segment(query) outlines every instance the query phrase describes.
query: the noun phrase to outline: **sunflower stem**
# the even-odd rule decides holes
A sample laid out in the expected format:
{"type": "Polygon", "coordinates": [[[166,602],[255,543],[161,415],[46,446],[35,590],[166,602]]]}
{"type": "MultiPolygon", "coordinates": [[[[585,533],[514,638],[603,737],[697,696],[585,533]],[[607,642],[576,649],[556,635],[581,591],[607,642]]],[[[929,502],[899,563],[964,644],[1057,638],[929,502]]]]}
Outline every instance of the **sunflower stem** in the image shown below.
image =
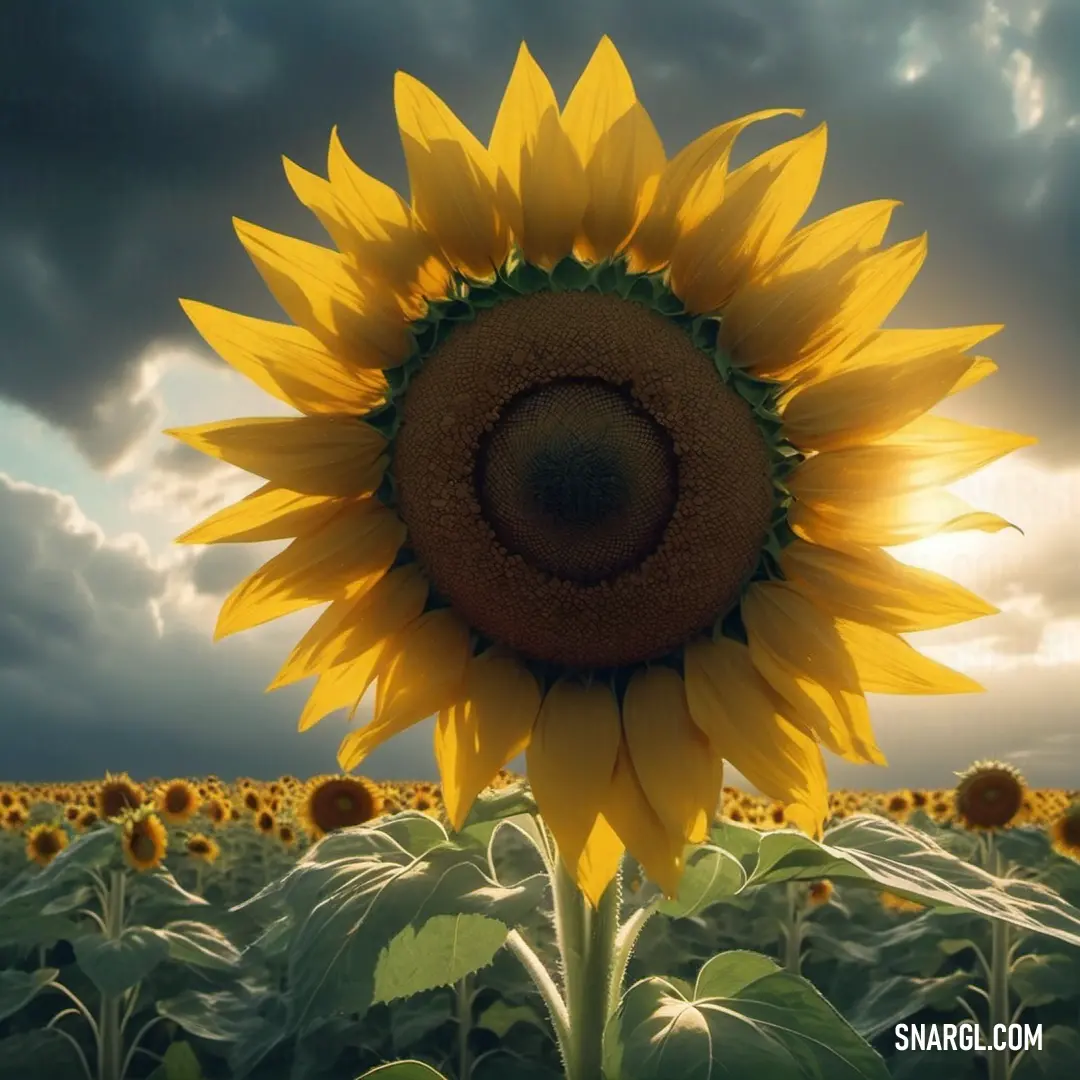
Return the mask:
{"type": "MultiPolygon", "coordinates": [[[[992,922],[989,993],[991,1043],[997,1032],[1010,1022],[1010,989],[1009,985],[1010,949],[1010,926],[999,918],[992,922]]],[[[1008,1080],[1011,1071],[1008,1048],[997,1049],[992,1047],[988,1051],[988,1080],[1008,1080]]],[[[987,840],[990,872],[999,877],[1004,873],[1004,861],[992,835],[987,840]]]]}
{"type": "Polygon", "coordinates": [[[655,902],[635,910],[620,926],[615,941],[611,980],[609,989],[608,1020],[615,1012],[621,999],[629,962],[641,931],[648,920],[657,910],[655,902]]]}
{"type": "MultiPolygon", "coordinates": [[[[123,1043],[121,1014],[122,1002],[121,996],[102,993],[99,1005],[97,1080],[123,1080],[123,1043]]],[[[105,897],[104,923],[105,927],[104,936],[111,941],[119,940],[124,930],[125,896],[126,879],[124,870],[113,870],[110,875],[105,897]]]]}
{"type": "Polygon", "coordinates": [[[595,908],[584,897],[571,873],[560,857],[555,864],[554,892],[557,934],[562,962],[569,1019],[569,1041],[564,1060],[566,1080],[603,1080],[603,1036],[611,1010],[621,890],[619,874],[608,885],[595,908]]]}
{"type": "Polygon", "coordinates": [[[455,989],[456,1016],[457,1022],[458,1080],[470,1080],[472,1069],[469,1042],[469,1036],[472,1025],[472,987],[471,980],[467,974],[457,982],[455,989]]]}
{"type": "Polygon", "coordinates": [[[783,950],[784,966],[786,970],[796,975],[801,975],[801,967],[803,936],[803,928],[799,902],[799,884],[795,882],[787,882],[787,913],[783,929],[783,950]]]}

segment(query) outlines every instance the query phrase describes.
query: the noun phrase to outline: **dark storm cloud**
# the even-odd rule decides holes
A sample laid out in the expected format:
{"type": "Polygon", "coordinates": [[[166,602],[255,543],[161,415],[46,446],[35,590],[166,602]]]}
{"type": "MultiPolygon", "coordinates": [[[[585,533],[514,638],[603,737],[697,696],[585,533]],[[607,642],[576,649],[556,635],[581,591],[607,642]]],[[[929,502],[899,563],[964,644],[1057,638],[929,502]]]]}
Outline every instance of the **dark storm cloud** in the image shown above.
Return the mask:
{"type": "MultiPolygon", "coordinates": [[[[405,175],[393,120],[392,72],[405,68],[428,82],[479,132],[487,132],[517,44],[524,37],[564,94],[602,32],[613,34],[669,148],[737,113],[771,105],[805,105],[810,119],[831,121],[830,159],[819,205],[824,211],[844,201],[887,196],[907,201],[897,223],[906,234],[931,229],[931,259],[905,310],[931,322],[1005,320],[1010,328],[994,345],[1003,373],[977,394],[985,416],[1039,432],[1046,452],[1080,453],[1080,430],[1069,421],[1080,386],[1076,356],[1080,246],[1080,130],[1049,143],[1041,130],[1011,135],[1012,97],[1000,67],[1013,48],[1028,49],[1059,118],[1080,106],[1080,7],[1057,0],[1036,28],[994,26],[993,5],[975,0],[823,0],[622,2],[511,4],[488,0],[386,2],[117,0],[70,4],[46,1],[0,8],[0,391],[68,429],[91,462],[107,467],[156,420],[154,403],[138,393],[137,360],[155,339],[196,343],[174,300],[190,294],[257,314],[276,313],[231,232],[231,214],[318,238],[285,186],[278,159],[282,152],[318,170],[332,123],[363,167],[402,188],[405,175]],[[923,79],[902,86],[891,75],[903,53],[921,50],[931,63],[923,79]],[[978,35],[992,31],[1002,40],[989,59],[978,35]]],[[[786,138],[795,124],[778,121],[769,136],[786,138]]]]}

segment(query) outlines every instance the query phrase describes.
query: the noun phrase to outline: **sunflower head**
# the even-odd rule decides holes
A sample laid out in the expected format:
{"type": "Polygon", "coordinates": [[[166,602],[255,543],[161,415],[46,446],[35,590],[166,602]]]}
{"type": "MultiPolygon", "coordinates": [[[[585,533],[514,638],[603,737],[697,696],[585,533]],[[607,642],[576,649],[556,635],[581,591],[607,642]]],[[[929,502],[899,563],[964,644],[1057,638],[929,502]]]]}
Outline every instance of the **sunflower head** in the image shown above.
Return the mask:
{"type": "Polygon", "coordinates": [[[185,779],[174,779],[158,788],[155,801],[156,809],[166,821],[175,824],[186,822],[197,812],[202,802],[198,789],[185,779]]]}
{"type": "Polygon", "coordinates": [[[322,778],[312,781],[300,809],[302,820],[309,834],[315,839],[337,830],[363,824],[379,815],[382,810],[382,801],[375,787],[363,778],[343,775],[322,778]]]}
{"type": "Polygon", "coordinates": [[[21,831],[26,824],[27,820],[27,814],[24,808],[19,805],[13,805],[3,813],[2,821],[4,830],[16,832],[21,831]]]}
{"type": "Polygon", "coordinates": [[[953,797],[955,819],[966,828],[978,831],[994,831],[1015,824],[1023,809],[1026,792],[1023,778],[1019,771],[1010,765],[994,761],[984,761],[975,763],[960,775],[953,797]]]}
{"type": "Polygon", "coordinates": [[[810,883],[808,891],[808,902],[811,907],[815,907],[822,906],[828,903],[833,894],[834,888],[832,882],[826,879],[810,883]]]}
{"type": "Polygon", "coordinates": [[[225,823],[229,820],[230,810],[230,804],[226,798],[219,796],[213,796],[206,801],[204,809],[208,818],[214,826],[219,826],[225,823]]]}
{"type": "MultiPolygon", "coordinates": [[[[669,159],[615,46],[604,37],[563,108],[524,44],[485,147],[434,93],[403,72],[395,78],[395,105],[410,181],[408,201],[353,164],[334,132],[324,179],[287,162],[288,181],[331,236],[335,251],[237,221],[239,237],[295,325],[270,323],[187,301],[184,309],[222,357],[301,415],[209,424],[172,433],[197,449],[261,476],[267,485],[184,535],[185,542],[292,540],[224,602],[219,637],[322,602],[329,605],[279,671],[274,688],[318,676],[299,723],[304,729],[377,688],[374,720],[341,743],[339,766],[354,770],[381,741],[433,713],[446,816],[459,828],[478,793],[523,750],[532,791],[567,863],[593,900],[617,868],[625,844],[669,894],[676,892],[686,842],[702,839],[719,801],[724,753],[771,800],[765,822],[819,831],[827,813],[822,745],[852,761],[880,763],[864,693],[971,692],[977,684],[915,653],[899,635],[971,619],[994,609],[964,590],[894,560],[882,550],[948,528],[1002,529],[1003,519],[968,511],[944,486],[1030,440],[929,415],[931,406],[993,370],[968,352],[997,327],[879,331],[924,260],[925,237],[882,246],[894,201],[863,203],[801,226],[824,168],[823,124],[730,170],[732,146],[746,127],[796,110],[766,110],[714,128],[669,159]]],[[[320,814],[338,828],[360,812],[320,803],[320,814]]]]}
{"type": "Polygon", "coordinates": [[[95,805],[100,817],[107,820],[119,818],[127,812],[138,809],[145,802],[145,794],[142,788],[133,782],[126,773],[116,774],[107,773],[104,780],[97,789],[95,805]]]}
{"type": "Polygon", "coordinates": [[[279,823],[277,831],[277,837],[282,846],[287,849],[291,848],[295,843],[297,838],[295,830],[292,825],[285,823],[279,823]]]}
{"type": "Polygon", "coordinates": [[[257,813],[263,805],[263,794],[254,788],[248,788],[243,790],[242,800],[243,806],[249,811],[253,813],[257,813]]]}
{"type": "Polygon", "coordinates": [[[918,902],[888,891],[882,891],[879,895],[880,903],[885,910],[895,913],[912,913],[924,910],[924,905],[918,902]]]}
{"type": "Polygon", "coordinates": [[[220,855],[220,847],[214,839],[201,833],[196,833],[189,836],[185,843],[185,853],[193,859],[210,864],[214,863],[220,855]]]}
{"type": "Polygon", "coordinates": [[[911,792],[904,790],[889,793],[884,800],[884,810],[889,817],[902,821],[907,818],[913,808],[913,802],[911,792]]]}
{"type": "Polygon", "coordinates": [[[1051,841],[1055,851],[1062,855],[1080,862],[1080,801],[1066,808],[1052,824],[1050,830],[1051,841]]]}
{"type": "Polygon", "coordinates": [[[265,808],[254,815],[253,822],[255,829],[264,835],[271,835],[275,833],[277,826],[276,819],[273,812],[269,808],[265,808]]]}
{"type": "Polygon", "coordinates": [[[93,808],[87,808],[80,814],[77,825],[81,831],[85,831],[91,828],[98,823],[100,819],[98,814],[93,808]]]}
{"type": "Polygon", "coordinates": [[[142,872],[154,869],[162,863],[167,849],[167,833],[165,825],[157,814],[145,808],[128,812],[122,820],[120,831],[122,849],[125,860],[132,869],[142,872]]]}
{"type": "Polygon", "coordinates": [[[68,844],[68,834],[61,826],[53,824],[37,824],[27,831],[25,848],[27,859],[42,867],[48,866],[52,861],[68,844]]]}

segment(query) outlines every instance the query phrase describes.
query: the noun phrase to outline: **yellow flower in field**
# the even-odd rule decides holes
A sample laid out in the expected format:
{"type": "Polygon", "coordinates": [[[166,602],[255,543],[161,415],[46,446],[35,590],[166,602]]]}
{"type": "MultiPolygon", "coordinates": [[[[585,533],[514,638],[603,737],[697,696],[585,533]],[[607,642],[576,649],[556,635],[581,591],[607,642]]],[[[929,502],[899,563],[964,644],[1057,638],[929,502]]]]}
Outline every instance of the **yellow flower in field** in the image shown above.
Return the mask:
{"type": "Polygon", "coordinates": [[[273,813],[268,809],[263,809],[256,814],[253,821],[255,829],[264,835],[271,835],[275,833],[277,828],[277,822],[273,813]]]}
{"type": "Polygon", "coordinates": [[[886,794],[883,800],[883,808],[886,815],[896,820],[901,821],[905,820],[913,809],[913,801],[910,791],[902,790],[886,794]]]}
{"type": "Polygon", "coordinates": [[[220,854],[220,847],[215,840],[201,833],[196,833],[188,837],[185,846],[186,853],[194,859],[210,864],[214,863],[220,854]]]}
{"type": "Polygon", "coordinates": [[[910,913],[922,911],[925,905],[888,891],[882,891],[879,898],[882,905],[888,911],[899,913],[910,913]]]}
{"type": "Polygon", "coordinates": [[[11,807],[4,812],[2,820],[4,830],[11,831],[20,831],[26,823],[27,817],[25,810],[20,806],[15,806],[11,807]]]}
{"type": "Polygon", "coordinates": [[[1068,807],[1051,825],[1050,834],[1052,845],[1055,851],[1064,856],[1080,861],[1080,802],[1068,807]]]}
{"type": "Polygon", "coordinates": [[[297,839],[295,830],[290,824],[283,823],[278,826],[277,833],[278,839],[282,846],[288,849],[294,845],[297,839]]]}
{"type": "Polygon", "coordinates": [[[213,796],[205,803],[205,811],[212,824],[219,826],[225,823],[229,820],[231,806],[229,802],[226,798],[219,796],[213,796]]]}
{"type": "Polygon", "coordinates": [[[121,831],[122,850],[126,861],[135,870],[141,872],[152,869],[161,864],[167,849],[167,834],[165,826],[157,814],[144,810],[128,814],[123,821],[121,831]]]}
{"type": "Polygon", "coordinates": [[[800,227],[824,168],[824,124],[731,169],[730,151],[743,129],[796,109],[762,111],[715,127],[669,159],[613,44],[604,37],[562,109],[546,77],[523,45],[485,147],[429,88],[398,73],[394,98],[411,188],[409,202],[359,168],[332,134],[325,180],[287,161],[288,180],[334,241],[335,251],[237,221],[240,239],[293,324],[268,322],[185,300],[187,315],[221,357],[301,415],[211,423],[171,432],[191,446],[262,477],[265,486],[183,535],[186,543],[293,541],[227,597],[216,628],[219,638],[314,605],[329,604],[271,684],[274,689],[316,675],[301,730],[376,689],[373,720],[343,740],[338,763],[351,771],[379,744],[433,714],[446,814],[459,828],[478,792],[524,750],[529,782],[566,863],[592,900],[605,888],[625,846],[669,894],[676,889],[686,840],[702,840],[718,803],[725,758],[783,810],[783,820],[817,834],[828,811],[822,745],[854,762],[881,762],[864,695],[975,692],[977,684],[914,651],[900,635],[991,614],[992,606],[940,576],[900,563],[881,549],[945,531],[1005,528],[1002,518],[971,510],[945,486],[1032,440],[929,414],[937,401],[980,380],[995,367],[969,351],[1000,327],[879,330],[923,264],[925,237],[881,246],[895,201],[865,202],[800,227]]]}
{"type": "Polygon", "coordinates": [[[106,819],[113,819],[142,806],[145,800],[145,795],[141,787],[133,782],[126,773],[116,774],[107,773],[105,779],[99,786],[96,793],[95,806],[100,817],[106,819]]]}
{"type": "Polygon", "coordinates": [[[833,894],[834,888],[832,882],[826,879],[811,883],[809,887],[808,894],[808,903],[814,907],[823,906],[828,903],[833,894]]]}
{"type": "Polygon", "coordinates": [[[170,823],[179,824],[188,820],[199,810],[202,800],[197,789],[185,779],[175,779],[160,787],[156,794],[156,808],[163,818],[170,823]]]}
{"type": "Polygon", "coordinates": [[[48,866],[57,855],[68,846],[68,837],[66,831],[59,826],[48,824],[39,824],[34,826],[27,832],[25,849],[27,858],[42,867],[48,866]]]}
{"type": "Polygon", "coordinates": [[[314,838],[318,838],[336,830],[362,824],[376,817],[382,811],[382,801],[374,786],[360,778],[347,776],[333,776],[313,780],[300,809],[301,820],[309,834],[314,838]]]}
{"type": "Polygon", "coordinates": [[[977,831],[994,831],[1015,824],[1023,809],[1026,791],[1023,777],[1014,767],[1000,762],[977,762],[961,775],[954,794],[954,812],[957,822],[967,828],[977,831]]]}

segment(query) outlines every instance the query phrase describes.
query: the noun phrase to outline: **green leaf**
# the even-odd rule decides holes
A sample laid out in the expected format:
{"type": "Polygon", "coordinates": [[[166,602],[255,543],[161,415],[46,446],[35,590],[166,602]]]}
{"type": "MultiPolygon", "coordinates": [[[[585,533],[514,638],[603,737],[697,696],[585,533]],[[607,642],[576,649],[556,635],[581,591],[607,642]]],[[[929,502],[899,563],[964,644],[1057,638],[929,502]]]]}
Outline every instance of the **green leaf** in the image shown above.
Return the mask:
{"type": "Polygon", "coordinates": [[[527,1004],[512,1005],[498,998],[479,1015],[474,1026],[491,1031],[500,1039],[504,1038],[511,1027],[518,1023],[530,1024],[546,1032],[547,1024],[543,1017],[527,1004]]]}
{"type": "Polygon", "coordinates": [[[1080,1058],[1080,1033],[1075,1028],[1062,1025],[1054,1025],[1042,1031],[1042,1048],[1031,1048],[1023,1057],[1013,1075],[1013,1080],[1072,1080],[1076,1075],[1076,1065],[1080,1058]]]}
{"type": "Polygon", "coordinates": [[[103,995],[119,995],[146,977],[168,956],[169,947],[165,938],[159,932],[147,927],[138,926],[126,928],[118,938],[108,938],[100,934],[88,935],[75,941],[74,950],[77,963],[103,995]]]}
{"type": "Polygon", "coordinates": [[[915,1013],[927,1008],[950,1012],[956,1008],[956,999],[970,983],[971,977],[968,972],[961,971],[939,978],[920,978],[909,976],[895,976],[873,982],[868,993],[861,997],[856,1007],[847,1013],[847,1020],[865,1039],[874,1039],[915,1013]]]}
{"type": "Polygon", "coordinates": [[[522,782],[496,789],[488,788],[477,797],[463,825],[463,831],[471,831],[478,825],[496,822],[521,815],[536,815],[537,806],[526,784],[522,782]]]}
{"type": "Polygon", "coordinates": [[[762,839],[762,834],[751,826],[728,821],[724,821],[714,825],[709,833],[712,845],[732,855],[744,868],[748,873],[752,871],[757,862],[762,839]]]}
{"type": "Polygon", "coordinates": [[[201,922],[186,920],[170,922],[158,933],[165,938],[170,958],[196,967],[220,970],[229,970],[237,966],[242,957],[237,949],[222,932],[211,926],[201,922]]]}
{"type": "Polygon", "coordinates": [[[683,918],[695,915],[728,896],[732,896],[741,891],[746,881],[746,873],[736,857],[723,849],[709,845],[703,845],[688,850],[686,866],[679,884],[678,896],[674,899],[659,901],[657,911],[670,917],[683,918]]]}
{"type": "Polygon", "coordinates": [[[362,1074],[357,1080],[447,1080],[442,1074],[432,1067],[420,1061],[411,1060],[395,1062],[381,1065],[362,1074]]]}
{"type": "Polygon", "coordinates": [[[377,961],[374,978],[374,1002],[385,1002],[453,984],[458,980],[488,965],[506,940],[508,929],[503,923],[479,914],[437,915],[424,923],[418,931],[410,925],[394,937],[382,951],[377,961]]]}
{"type": "Polygon", "coordinates": [[[208,900],[183,888],[169,870],[164,867],[160,867],[150,872],[137,875],[129,886],[129,894],[136,905],[152,905],[156,908],[163,907],[208,907],[208,900]]]}
{"type": "Polygon", "coordinates": [[[604,1036],[606,1074],[624,1080],[709,1080],[718,1076],[746,1077],[761,1076],[776,1080],[888,1080],[889,1074],[880,1056],[852,1030],[810,983],[783,970],[753,980],[734,995],[687,1000],[670,981],[654,977],[638,982],[626,992],[604,1036]]]}
{"type": "Polygon", "coordinates": [[[85,1075],[75,1050],[69,1039],[55,1029],[37,1029],[0,1039],[0,1075],[7,1080],[29,1080],[33,1078],[71,1078],[81,1080],[85,1075]]]}
{"type": "Polygon", "coordinates": [[[695,999],[714,997],[729,997],[741,992],[752,983],[780,970],[779,966],[769,957],[747,950],[733,950],[716,955],[706,962],[700,970],[695,983],[693,995],[695,999]]]}
{"type": "Polygon", "coordinates": [[[65,914],[85,905],[94,898],[94,889],[89,885],[69,887],[67,891],[41,906],[38,910],[40,915],[46,916],[65,914]]]}
{"type": "Polygon", "coordinates": [[[190,1043],[183,1041],[177,1041],[169,1045],[164,1054],[161,1066],[163,1070],[165,1080],[203,1080],[203,1075],[199,1061],[190,1043]]]}
{"type": "MultiPolygon", "coordinates": [[[[256,900],[288,915],[294,928],[288,940],[289,1031],[301,1031],[314,1018],[342,1011],[362,1018],[374,1000],[376,970],[381,953],[409,926],[415,933],[436,916],[481,915],[502,924],[500,945],[507,927],[520,925],[535,912],[546,889],[547,879],[540,873],[512,885],[501,885],[487,875],[486,855],[473,841],[451,842],[436,821],[427,819],[444,839],[432,847],[424,837],[411,852],[389,834],[393,828],[400,832],[401,820],[391,819],[389,823],[365,826],[329,836],[307,852],[281,880],[270,885],[256,900]]],[[[440,981],[453,971],[471,969],[459,954],[441,956],[436,972],[440,981]]],[[[497,948],[493,926],[484,928],[492,933],[484,938],[487,961],[497,948]]],[[[395,975],[388,983],[405,986],[405,975],[395,975]]],[[[470,939],[469,946],[479,957],[483,950],[470,939]]]]}
{"type": "Polygon", "coordinates": [[[1069,1000],[1080,997],[1080,954],[1074,949],[1067,954],[1054,954],[1048,955],[1024,954],[1015,961],[1010,976],[1011,987],[1027,1007],[1046,1005],[1055,1000],[1069,1000]]]}
{"type": "Polygon", "coordinates": [[[0,1021],[19,1011],[43,989],[55,982],[59,974],[59,970],[55,968],[42,968],[30,973],[14,970],[0,971],[0,1021]]]}
{"type": "Polygon", "coordinates": [[[763,835],[757,865],[747,882],[748,887],[783,881],[830,879],[838,883],[883,888],[932,907],[971,912],[1080,945],[1080,912],[1047,887],[1030,882],[997,878],[947,852],[927,836],[884,817],[864,815],[849,818],[827,831],[821,844],[790,829],[763,835]]]}
{"type": "Polygon", "coordinates": [[[391,1040],[395,1052],[406,1053],[424,1038],[454,1017],[454,996],[446,992],[434,993],[429,992],[393,1002],[389,1006],[389,1016],[391,1040]]]}
{"type": "Polygon", "coordinates": [[[26,901],[35,900],[34,914],[40,912],[42,894],[50,893],[69,883],[73,877],[92,869],[100,869],[119,857],[119,846],[116,831],[113,827],[101,827],[86,833],[76,839],[62,851],[44,869],[32,868],[22,873],[0,892],[0,915],[7,916],[21,907],[26,908],[26,901]]]}

